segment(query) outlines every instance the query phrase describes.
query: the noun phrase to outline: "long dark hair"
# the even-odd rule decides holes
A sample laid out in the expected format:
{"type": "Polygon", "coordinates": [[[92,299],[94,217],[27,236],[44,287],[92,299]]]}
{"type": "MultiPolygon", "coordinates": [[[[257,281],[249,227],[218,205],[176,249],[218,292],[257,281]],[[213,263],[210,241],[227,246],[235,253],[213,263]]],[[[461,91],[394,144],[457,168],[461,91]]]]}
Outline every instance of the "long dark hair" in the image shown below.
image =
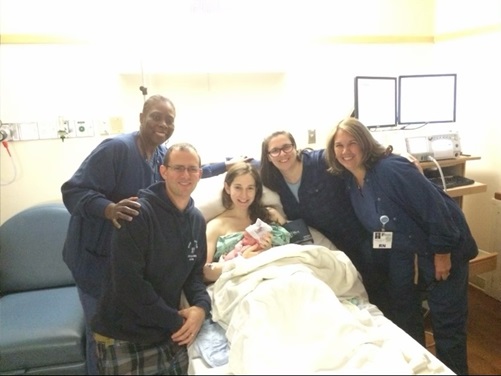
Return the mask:
{"type": "MultiPolygon", "coordinates": [[[[233,165],[226,174],[225,179],[226,185],[231,186],[236,177],[248,174],[252,176],[255,182],[256,192],[254,200],[248,209],[250,218],[253,223],[259,218],[265,222],[270,223],[270,215],[266,207],[262,204],[263,190],[263,183],[259,171],[248,162],[241,162],[233,165]]],[[[222,194],[222,201],[223,205],[226,209],[230,209],[234,206],[230,196],[223,187],[222,194]]]]}
{"type": "Polygon", "coordinates": [[[275,137],[282,135],[286,136],[289,140],[297,154],[297,160],[300,161],[302,151],[297,149],[297,144],[293,136],[290,132],[286,131],[276,131],[271,134],[265,138],[262,142],[261,156],[260,165],[260,171],[263,183],[266,187],[274,191],[278,191],[280,186],[280,182],[284,179],[281,173],[268,158],[268,149],[270,140],[275,137]]]}

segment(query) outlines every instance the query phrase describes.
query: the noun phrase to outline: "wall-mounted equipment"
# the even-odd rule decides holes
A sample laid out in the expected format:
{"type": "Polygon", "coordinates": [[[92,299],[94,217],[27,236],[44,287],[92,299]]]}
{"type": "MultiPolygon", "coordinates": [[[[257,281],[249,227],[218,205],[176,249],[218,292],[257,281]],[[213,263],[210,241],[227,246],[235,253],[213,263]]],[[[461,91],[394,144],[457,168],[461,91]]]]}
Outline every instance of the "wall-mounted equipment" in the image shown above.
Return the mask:
{"type": "Polygon", "coordinates": [[[413,124],[444,123],[456,121],[456,106],[457,74],[421,74],[417,75],[402,75],[397,77],[355,76],[355,103],[353,115],[369,128],[391,127],[401,125],[400,129],[406,129],[408,125],[413,124]]]}
{"type": "Polygon", "coordinates": [[[7,141],[12,138],[11,134],[11,130],[9,128],[5,127],[2,125],[0,128],[0,142],[3,141],[7,141]]]}
{"type": "Polygon", "coordinates": [[[426,75],[403,75],[398,77],[398,120],[399,124],[440,123],[451,122],[455,122],[456,118],[456,98],[457,74],[428,74],[426,75]]]}
{"type": "Polygon", "coordinates": [[[459,133],[450,133],[448,134],[443,134],[428,136],[424,136],[410,137],[406,138],[406,146],[407,152],[411,154],[420,161],[428,161],[430,156],[436,159],[436,160],[456,158],[461,155],[461,147],[459,133]]]}
{"type": "Polygon", "coordinates": [[[56,121],[27,122],[17,123],[0,123],[0,142],[4,141],[16,141],[45,140],[60,138],[63,142],[65,138],[84,137],[93,137],[95,134],[95,129],[94,122],[90,120],[73,120],[60,115],[56,121]]]}
{"type": "Polygon", "coordinates": [[[94,126],[92,122],[93,121],[85,120],[76,120],[74,123],[75,132],[77,137],[90,137],[94,136],[94,126]]]}
{"type": "Polygon", "coordinates": [[[57,136],[64,142],[65,139],[70,136],[73,129],[70,128],[70,122],[62,116],[59,116],[58,121],[58,127],[57,136]]]}
{"type": "Polygon", "coordinates": [[[355,104],[354,114],[367,128],[393,127],[397,126],[397,77],[391,77],[357,76],[355,79],[355,104]]]}
{"type": "Polygon", "coordinates": [[[19,124],[11,123],[1,123],[0,121],[0,142],[5,141],[10,141],[19,139],[18,136],[18,130],[17,125],[19,124]]]}
{"type": "Polygon", "coordinates": [[[24,123],[18,123],[17,125],[19,136],[18,140],[37,140],[40,138],[39,135],[38,123],[36,122],[28,122],[24,123]]]}

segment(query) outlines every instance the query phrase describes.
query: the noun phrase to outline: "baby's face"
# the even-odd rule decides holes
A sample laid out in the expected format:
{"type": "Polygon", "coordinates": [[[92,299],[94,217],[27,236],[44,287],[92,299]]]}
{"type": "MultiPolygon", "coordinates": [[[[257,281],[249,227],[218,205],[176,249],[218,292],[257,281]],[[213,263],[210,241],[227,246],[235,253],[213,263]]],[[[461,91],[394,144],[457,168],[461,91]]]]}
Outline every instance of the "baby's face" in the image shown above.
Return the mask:
{"type": "Polygon", "coordinates": [[[257,243],[257,240],[253,237],[247,232],[245,231],[243,236],[242,243],[244,245],[253,245],[257,243]]]}

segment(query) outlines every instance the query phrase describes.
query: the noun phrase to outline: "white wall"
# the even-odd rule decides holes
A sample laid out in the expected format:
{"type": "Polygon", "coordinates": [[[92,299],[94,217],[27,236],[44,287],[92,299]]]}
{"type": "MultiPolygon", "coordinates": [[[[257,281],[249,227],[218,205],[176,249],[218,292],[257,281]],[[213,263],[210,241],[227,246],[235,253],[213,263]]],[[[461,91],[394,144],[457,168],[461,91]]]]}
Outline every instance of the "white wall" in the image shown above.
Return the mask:
{"type": "MultiPolygon", "coordinates": [[[[56,124],[59,117],[99,120],[122,117],[126,131],[137,129],[143,98],[138,86],[146,85],[149,94],[160,93],[171,97],[177,108],[176,131],[170,142],[188,140],[198,148],[205,162],[217,161],[227,156],[245,154],[259,157],[261,139],[274,130],[290,129],[301,146],[307,146],[307,129],[317,129],[317,146],[321,147],[332,125],[353,110],[353,78],[358,75],[397,76],[401,74],[458,73],[458,108],[456,124],[428,125],[422,132],[460,131],[463,152],[483,157],[467,164],[467,175],[488,185],[487,192],[464,197],[463,207],[480,247],[488,250],[491,228],[485,224],[492,219],[491,198],[501,187],[499,140],[501,136],[501,115],[499,104],[501,81],[499,47],[501,43],[501,1],[497,0],[411,0],[404,2],[400,0],[311,2],[309,7],[294,7],[290,13],[282,12],[279,2],[262,13],[255,8],[231,9],[233,2],[218,1],[223,13],[199,10],[211,2],[191,1],[178,18],[157,7],[159,3],[176,8],[173,2],[148,2],[156,11],[148,13],[150,24],[139,21],[149,7],[128,5],[119,19],[113,16],[114,8],[103,8],[98,18],[91,20],[92,8],[53,4],[59,13],[44,13],[44,17],[27,18],[26,8],[33,10],[28,14],[41,14],[40,1],[0,0],[2,43],[0,47],[0,118],[3,123],[36,121],[40,124],[56,124]],[[72,40],[84,34],[91,44],[30,44],[38,34],[51,34],[60,42],[65,29],[72,40]],[[326,8],[325,12],[314,11],[322,2],[326,8]]],[[[0,147],[0,224],[25,207],[44,201],[60,200],[60,187],[103,137],[9,142],[12,158],[0,147]]],[[[400,132],[377,133],[378,140],[402,150],[405,137],[413,134],[400,132]]]]}
{"type": "MultiPolygon", "coordinates": [[[[4,123],[32,122],[57,124],[58,117],[95,120],[116,116],[122,117],[125,131],[138,130],[138,115],[141,110],[143,96],[138,87],[144,83],[148,88],[148,94],[161,93],[170,97],[177,107],[176,131],[170,142],[190,141],[198,148],[205,162],[217,161],[233,155],[251,155],[259,159],[261,140],[274,130],[285,129],[291,130],[301,146],[307,146],[307,129],[317,129],[317,144],[321,147],[333,124],[351,112],[353,105],[353,88],[355,75],[395,75],[420,71],[427,65],[431,71],[433,46],[424,44],[423,45],[361,45],[317,46],[301,51],[305,56],[302,60],[279,72],[195,73],[139,74],[123,74],[112,70],[113,57],[110,52],[96,60],[93,48],[87,46],[5,45],[0,46],[2,57],[0,76],[1,118],[4,123]],[[377,53],[378,59],[368,59],[377,53]]],[[[97,136],[90,138],[68,138],[63,142],[59,140],[19,141],[10,142],[9,147],[13,157],[9,158],[5,150],[1,150],[1,222],[20,210],[37,202],[60,198],[59,186],[68,178],[92,149],[103,137],[97,136]],[[13,183],[7,184],[15,175],[13,164],[18,173],[13,183]]]]}

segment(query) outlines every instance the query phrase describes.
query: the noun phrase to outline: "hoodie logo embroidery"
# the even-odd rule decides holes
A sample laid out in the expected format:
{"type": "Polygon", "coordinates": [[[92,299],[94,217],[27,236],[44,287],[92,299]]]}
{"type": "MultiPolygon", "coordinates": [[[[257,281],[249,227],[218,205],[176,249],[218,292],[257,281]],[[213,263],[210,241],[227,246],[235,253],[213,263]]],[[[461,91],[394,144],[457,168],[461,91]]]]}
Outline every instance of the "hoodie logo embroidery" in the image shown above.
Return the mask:
{"type": "Polygon", "coordinates": [[[194,261],[197,259],[198,241],[199,240],[193,240],[188,243],[188,260],[190,261],[194,261]]]}

